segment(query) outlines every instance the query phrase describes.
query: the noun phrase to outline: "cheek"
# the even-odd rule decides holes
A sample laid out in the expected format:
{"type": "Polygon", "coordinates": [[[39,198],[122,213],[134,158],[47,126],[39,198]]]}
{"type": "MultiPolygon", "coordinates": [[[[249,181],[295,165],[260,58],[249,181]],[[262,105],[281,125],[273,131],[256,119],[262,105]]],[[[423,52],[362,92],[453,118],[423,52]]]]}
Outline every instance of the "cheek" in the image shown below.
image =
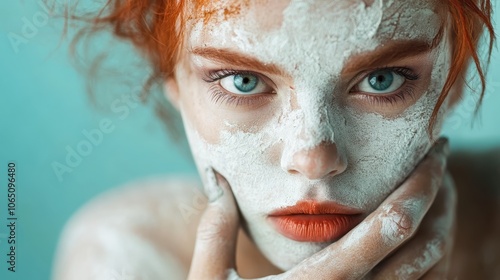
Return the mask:
{"type": "Polygon", "coordinates": [[[201,78],[194,73],[186,71],[177,73],[180,92],[179,107],[183,122],[185,131],[189,141],[193,155],[198,164],[206,165],[202,168],[210,167],[219,168],[221,172],[227,169],[234,170],[236,166],[246,164],[245,160],[249,155],[246,151],[250,145],[249,143],[255,143],[256,139],[243,133],[238,134],[241,130],[241,128],[246,126],[244,122],[235,121],[234,113],[220,105],[213,103],[208,85],[200,82],[201,78]]]}
{"type": "Polygon", "coordinates": [[[201,178],[205,182],[204,176],[206,168],[213,168],[226,178],[230,184],[237,200],[245,205],[241,205],[244,209],[246,205],[244,199],[237,199],[248,195],[252,197],[258,196],[259,187],[265,185],[259,180],[265,172],[271,168],[279,167],[279,147],[270,143],[275,143],[275,139],[271,139],[268,133],[262,132],[266,122],[273,117],[272,110],[268,109],[261,113],[252,113],[252,119],[246,114],[239,113],[220,104],[214,104],[210,97],[209,86],[203,84],[197,74],[178,71],[177,75],[180,91],[179,108],[181,113],[185,131],[201,178]]]}
{"type": "Polygon", "coordinates": [[[252,134],[241,132],[230,132],[225,130],[219,131],[219,144],[211,144],[207,142],[198,130],[193,127],[187,120],[184,124],[195,162],[204,182],[205,180],[203,171],[207,168],[213,168],[223,176],[229,183],[231,187],[238,204],[242,211],[257,205],[261,205],[264,200],[262,196],[262,189],[268,187],[269,183],[264,182],[270,178],[264,175],[271,170],[275,170],[279,163],[278,161],[273,161],[272,151],[276,151],[275,146],[263,147],[264,143],[272,142],[262,134],[252,134]],[[252,197],[256,199],[247,199],[252,197]]]}
{"type": "Polygon", "coordinates": [[[339,187],[329,189],[331,197],[341,197],[345,203],[370,211],[374,210],[396,187],[400,185],[407,176],[411,172],[428,150],[430,146],[425,127],[425,120],[416,120],[412,118],[421,114],[428,114],[423,106],[417,103],[414,107],[419,107],[404,117],[395,119],[387,119],[377,114],[356,114],[351,111],[345,112],[346,126],[336,133],[336,145],[346,153],[348,165],[346,171],[335,178],[332,185],[339,187]]]}
{"type": "Polygon", "coordinates": [[[224,122],[217,115],[212,113],[209,102],[208,104],[209,99],[207,91],[200,82],[200,80],[186,63],[183,63],[176,73],[179,90],[179,108],[186,132],[187,134],[191,130],[196,131],[207,143],[215,144],[219,142],[219,133],[224,122]]]}
{"type": "MultiPolygon", "coordinates": [[[[369,113],[361,114],[357,111],[350,109],[344,110],[347,125],[337,132],[336,143],[348,154],[348,168],[339,178],[339,184],[347,188],[344,195],[352,199],[350,203],[372,210],[381,203],[384,198],[404,181],[428,152],[432,145],[434,139],[429,135],[427,130],[432,113],[440,92],[438,86],[431,86],[414,105],[410,107],[402,114],[396,118],[388,118],[379,114],[369,113]],[[349,191],[357,194],[349,197],[349,191]]],[[[444,116],[440,114],[432,135],[437,136],[440,131],[440,121],[444,116]]]]}

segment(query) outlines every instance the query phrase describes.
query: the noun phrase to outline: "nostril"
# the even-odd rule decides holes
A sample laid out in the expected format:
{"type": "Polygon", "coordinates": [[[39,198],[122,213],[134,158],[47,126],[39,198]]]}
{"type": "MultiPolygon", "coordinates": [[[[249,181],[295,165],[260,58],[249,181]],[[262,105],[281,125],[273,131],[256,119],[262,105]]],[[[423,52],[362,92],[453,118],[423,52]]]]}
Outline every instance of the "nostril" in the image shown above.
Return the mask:
{"type": "Polygon", "coordinates": [[[314,180],[337,175],[343,172],[345,169],[346,164],[338,152],[335,144],[323,143],[313,148],[305,150],[301,150],[294,153],[286,165],[286,171],[291,174],[301,174],[309,179],[314,180]]]}
{"type": "Polygon", "coordinates": [[[298,170],[292,169],[288,169],[288,171],[290,174],[294,174],[295,175],[301,173],[297,171],[298,170]]]}
{"type": "Polygon", "coordinates": [[[338,170],[333,170],[327,175],[329,176],[333,176],[337,174],[338,172],[338,170]]]}

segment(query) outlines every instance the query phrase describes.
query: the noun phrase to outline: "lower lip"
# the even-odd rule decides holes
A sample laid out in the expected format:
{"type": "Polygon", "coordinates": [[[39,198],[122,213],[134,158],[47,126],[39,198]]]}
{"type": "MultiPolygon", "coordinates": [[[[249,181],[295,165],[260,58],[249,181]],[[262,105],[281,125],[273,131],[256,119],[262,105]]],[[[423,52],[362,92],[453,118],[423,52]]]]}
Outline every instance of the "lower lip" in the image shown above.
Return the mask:
{"type": "Polygon", "coordinates": [[[299,242],[330,242],[339,239],[358,224],[361,220],[361,215],[322,214],[296,214],[294,215],[272,216],[269,217],[272,222],[280,233],[286,237],[299,242]]]}

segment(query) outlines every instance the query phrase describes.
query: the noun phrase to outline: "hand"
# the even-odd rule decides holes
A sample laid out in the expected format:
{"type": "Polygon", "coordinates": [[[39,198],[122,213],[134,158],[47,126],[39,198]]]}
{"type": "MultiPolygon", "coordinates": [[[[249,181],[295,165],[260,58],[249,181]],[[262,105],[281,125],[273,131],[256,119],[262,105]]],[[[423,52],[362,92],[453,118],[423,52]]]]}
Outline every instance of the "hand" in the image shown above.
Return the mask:
{"type": "Polygon", "coordinates": [[[450,174],[446,172],[443,179],[441,187],[433,204],[426,215],[414,237],[413,237],[392,255],[384,260],[375,267],[367,278],[370,279],[447,279],[451,258],[452,246],[454,241],[455,229],[456,202],[457,200],[455,187],[450,174]]]}
{"type": "MultiPolygon", "coordinates": [[[[446,261],[443,257],[451,246],[452,242],[449,238],[453,227],[455,197],[453,187],[448,183],[441,188],[445,171],[447,151],[447,141],[439,140],[406,181],[398,188],[372,213],[361,223],[338,241],[303,261],[295,267],[279,275],[265,277],[268,279],[351,279],[370,278],[385,279],[393,277],[417,279],[428,272],[436,275],[443,272],[446,267],[446,261]],[[421,221],[433,204],[425,220],[421,221]]],[[[240,279],[235,269],[236,238],[239,227],[239,214],[229,184],[221,175],[212,170],[207,170],[208,183],[205,187],[210,200],[198,228],[196,244],[188,279],[240,279]]]]}

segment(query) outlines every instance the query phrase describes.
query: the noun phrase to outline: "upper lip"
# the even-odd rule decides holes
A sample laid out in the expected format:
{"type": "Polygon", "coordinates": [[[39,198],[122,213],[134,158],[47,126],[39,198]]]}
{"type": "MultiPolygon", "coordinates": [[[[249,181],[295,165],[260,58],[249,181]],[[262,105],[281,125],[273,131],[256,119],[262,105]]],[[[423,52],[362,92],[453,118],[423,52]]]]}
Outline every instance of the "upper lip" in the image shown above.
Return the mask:
{"type": "Polygon", "coordinates": [[[303,201],[298,201],[295,205],[282,208],[275,210],[268,215],[272,217],[275,216],[303,215],[354,215],[363,213],[360,210],[333,202],[329,201],[325,201],[321,202],[313,200],[301,200],[303,201]]]}

